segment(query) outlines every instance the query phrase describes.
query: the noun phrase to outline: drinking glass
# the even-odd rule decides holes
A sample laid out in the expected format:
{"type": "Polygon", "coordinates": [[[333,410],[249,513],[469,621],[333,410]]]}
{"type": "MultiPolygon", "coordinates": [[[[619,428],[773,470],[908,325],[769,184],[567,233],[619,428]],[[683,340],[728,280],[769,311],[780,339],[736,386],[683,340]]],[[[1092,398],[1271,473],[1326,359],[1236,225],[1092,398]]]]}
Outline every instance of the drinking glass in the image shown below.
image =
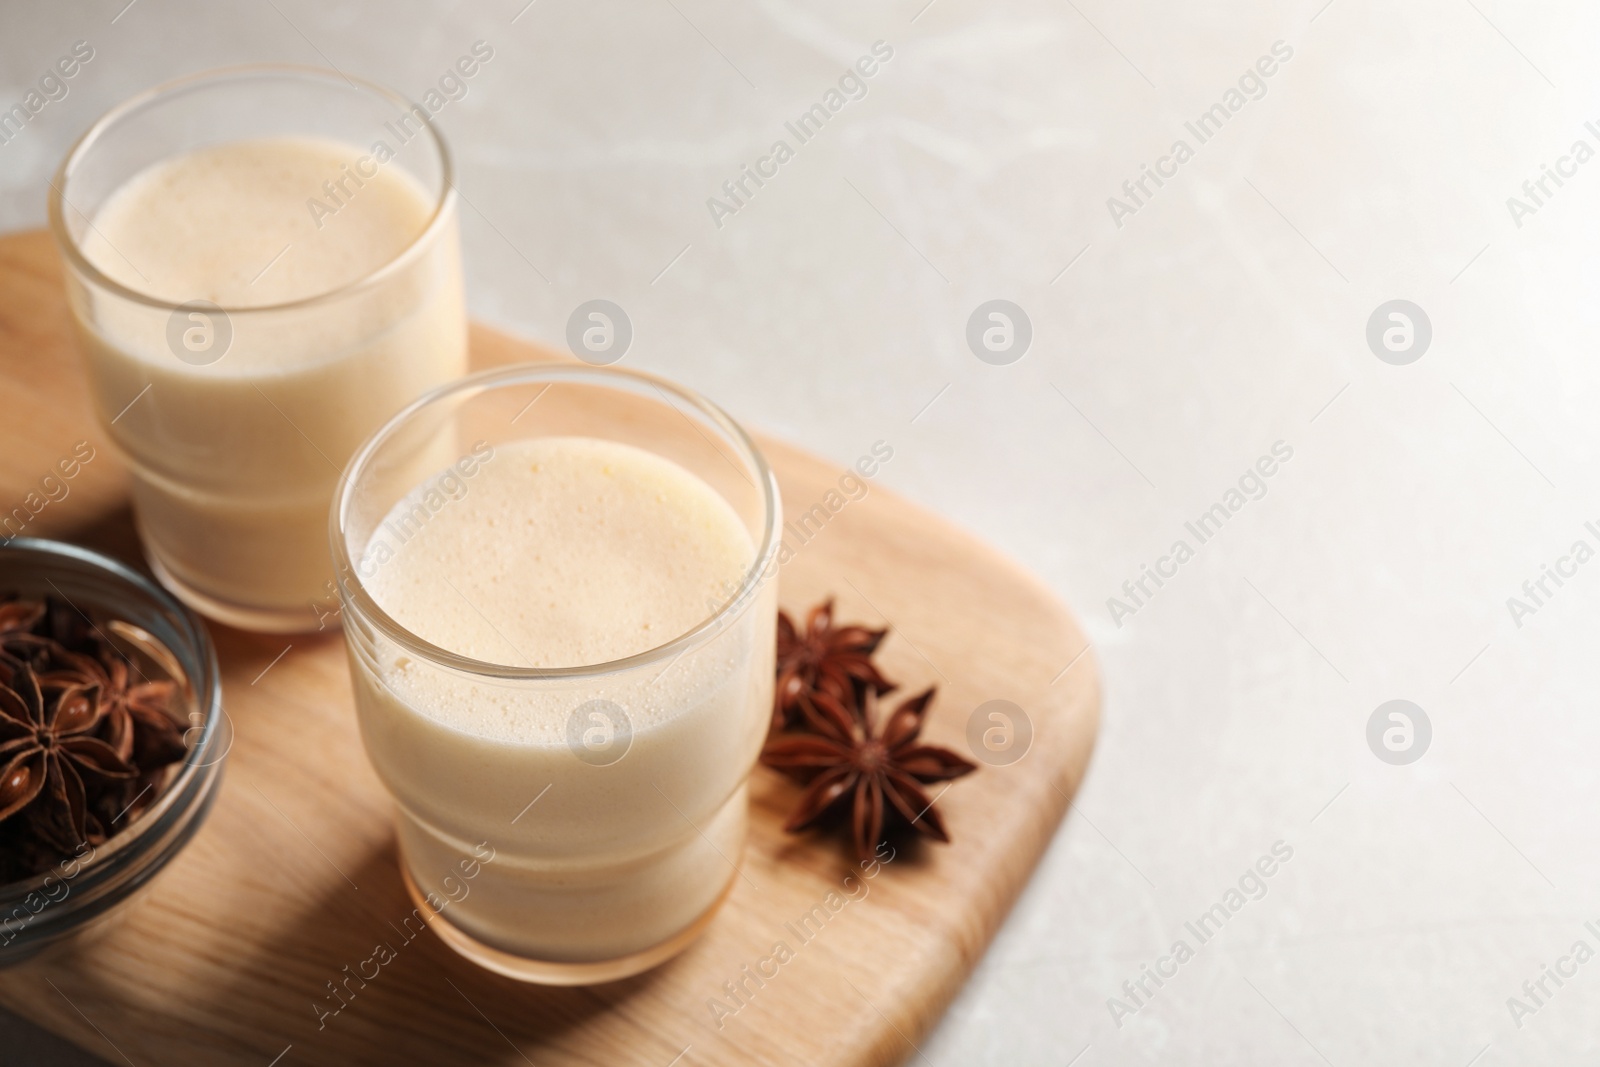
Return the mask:
{"type": "MultiPolygon", "coordinates": [[[[51,185],[49,222],[66,264],[66,288],[99,420],[130,464],[135,515],[150,564],[162,583],[193,608],[232,625],[264,631],[315,630],[337,615],[325,528],[329,500],[344,464],[362,440],[410,400],[466,370],[466,337],[456,205],[449,154],[425,110],[390,91],[331,71],[287,66],[250,66],[211,71],[158,86],[121,104],[95,123],[68,153],[51,185]],[[290,302],[225,308],[182,294],[151,295],[111,278],[84,253],[100,208],[115,191],[148,167],[183,153],[245,139],[309,137],[347,144],[356,176],[391,167],[414,180],[433,206],[424,228],[398,255],[350,284],[290,302]]],[[[307,199],[332,204],[360,191],[355,178],[333,190],[307,189],[307,199]]]]}
{"type": "MultiPolygon", "coordinates": [[[[417,911],[452,948],[481,965],[514,978],[549,984],[587,984],[635,974],[677,953],[700,933],[735,880],[746,827],[747,781],[769,726],[773,693],[780,502],[774,477],[751,438],[719,408],[687,390],[652,376],[609,368],[553,363],[520,365],[476,375],[439,388],[397,415],[357,452],[337,490],[329,525],[359,721],[367,755],[394,799],[402,874],[417,911]],[[369,590],[375,576],[420,524],[468,493],[509,442],[572,435],[628,444],[672,461],[701,479],[728,503],[749,536],[753,560],[739,581],[696,606],[700,623],[646,651],[613,662],[540,669],[472,659],[431,643],[399,624],[369,590]],[[488,708],[515,720],[527,742],[468,732],[442,707],[488,708]]],[[[479,561],[439,561],[441,580],[479,561]]]]}

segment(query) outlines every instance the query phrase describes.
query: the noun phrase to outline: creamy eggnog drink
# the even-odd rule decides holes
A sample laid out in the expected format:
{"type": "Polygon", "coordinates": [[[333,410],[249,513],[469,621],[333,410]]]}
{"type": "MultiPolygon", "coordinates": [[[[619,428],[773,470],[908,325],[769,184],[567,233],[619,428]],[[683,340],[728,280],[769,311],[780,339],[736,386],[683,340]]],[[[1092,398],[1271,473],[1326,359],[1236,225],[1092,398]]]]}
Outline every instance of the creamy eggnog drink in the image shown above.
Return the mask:
{"type": "MultiPolygon", "coordinates": [[[[361,441],[408,400],[465,371],[465,324],[454,207],[446,185],[429,188],[410,169],[431,129],[398,158],[385,158],[363,141],[318,135],[247,136],[172,152],[116,175],[77,181],[59,204],[61,228],[79,231],[67,243],[75,272],[69,288],[101,420],[131,463],[136,516],[151,562],[173,590],[213,617],[257,629],[316,629],[318,603],[333,599],[325,530],[328,504],[343,465],[361,441]]],[[[362,126],[383,127],[365,116],[351,119],[351,139],[362,126]]]]}
{"type": "Polygon", "coordinates": [[[746,826],[746,784],[772,714],[778,512],[777,485],[749,439],[716,408],[661,381],[621,371],[553,363],[484,373],[441,389],[396,418],[355,456],[334,504],[334,542],[358,714],[368,757],[395,801],[402,873],[451,948],[507,975],[556,984],[611,980],[655,965],[693,940],[735,880],[746,826]],[[423,475],[444,441],[459,461],[423,475]]]}
{"type": "Polygon", "coordinates": [[[765,735],[773,676],[772,589],[763,589],[742,616],[676,656],[626,664],[703,624],[750,572],[757,551],[745,523],[718,491],[679,464],[633,445],[585,437],[555,436],[476,445],[458,464],[410,491],[376,526],[359,563],[367,595],[399,626],[434,646],[485,664],[560,670],[612,664],[613,669],[522,682],[443,668],[401,647],[351,640],[359,720],[370,759],[397,802],[402,861],[412,882],[448,922],[492,949],[537,960],[578,963],[619,959],[665,944],[707,915],[735,876],[746,820],[745,778],[765,735]],[[485,844],[494,855],[457,900],[459,864],[485,844]]]}

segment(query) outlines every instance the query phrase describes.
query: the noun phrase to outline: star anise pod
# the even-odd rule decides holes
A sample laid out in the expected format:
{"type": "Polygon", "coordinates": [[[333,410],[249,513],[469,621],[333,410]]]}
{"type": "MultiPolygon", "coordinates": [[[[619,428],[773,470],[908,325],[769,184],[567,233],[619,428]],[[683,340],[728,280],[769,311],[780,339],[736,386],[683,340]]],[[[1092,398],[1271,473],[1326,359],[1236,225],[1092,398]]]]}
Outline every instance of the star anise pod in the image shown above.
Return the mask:
{"type": "Polygon", "coordinates": [[[871,630],[858,625],[834,627],[832,617],[834,600],[830,598],[809,611],[803,632],[797,629],[787,613],[778,612],[776,679],[772,730],[781,731],[796,721],[802,696],[824,693],[853,708],[856,686],[881,692],[892,691],[896,686],[879,672],[871,659],[887,630],[871,630]]]}
{"type": "Polygon", "coordinates": [[[31,630],[44,617],[46,610],[45,604],[35,601],[16,600],[0,604],[0,635],[18,631],[25,632],[31,630]]]}
{"type": "Polygon", "coordinates": [[[32,629],[34,633],[51,640],[69,650],[103,657],[116,654],[98,625],[71,603],[51,596],[45,599],[46,616],[32,629]]]}
{"type": "Polygon", "coordinates": [[[68,853],[93,837],[105,838],[105,827],[86,810],[85,775],[95,782],[133,778],[136,770],[103,741],[90,735],[105,714],[97,688],[69,675],[42,679],[25,663],[4,671],[10,676],[0,688],[0,822],[24,812],[39,839],[68,853]]]}
{"type": "MultiPolygon", "coordinates": [[[[38,675],[46,674],[67,664],[63,657],[69,654],[67,649],[58,642],[33,632],[14,630],[8,632],[0,630],[0,665],[14,670],[22,665],[27,665],[38,675]]],[[[5,680],[5,676],[0,673],[0,680],[5,680]]]]}
{"type": "Polygon", "coordinates": [[[932,688],[899,704],[878,733],[876,694],[870,686],[863,691],[859,709],[827,692],[801,693],[796,700],[807,732],[783,733],[769,740],[761,756],[764,763],[810,785],[784,829],[798,832],[849,806],[854,849],[862,862],[870,860],[883,835],[886,814],[931,838],[950,841],[944,823],[921,784],[955,779],[976,769],[974,764],[943,748],[918,743],[925,713],[936,691],[932,688]]]}
{"type": "Polygon", "coordinates": [[[182,758],[187,752],[183,732],[167,711],[176,684],[169,680],[131,682],[130,672],[125,661],[108,656],[102,671],[106,724],[101,734],[123,760],[130,762],[142,771],[163,767],[182,758]]]}

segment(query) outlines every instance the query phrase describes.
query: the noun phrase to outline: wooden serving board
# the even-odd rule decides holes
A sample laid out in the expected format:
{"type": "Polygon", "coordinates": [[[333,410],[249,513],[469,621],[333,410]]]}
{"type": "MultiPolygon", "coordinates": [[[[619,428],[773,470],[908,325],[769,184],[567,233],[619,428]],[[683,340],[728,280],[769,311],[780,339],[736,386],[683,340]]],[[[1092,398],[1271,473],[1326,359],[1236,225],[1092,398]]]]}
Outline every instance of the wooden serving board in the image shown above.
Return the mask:
{"type": "MultiPolygon", "coordinates": [[[[1085,772],[1098,724],[1097,666],[1067,608],[1009,560],[939,518],[878,487],[841,510],[781,571],[781,602],[792,614],[833,593],[840,618],[892,626],[879,659],[910,690],[938,683],[926,736],[965,753],[968,716],[988,699],[1014,700],[1029,715],[1035,736],[1024,758],[1008,766],[987,766],[954,784],[940,802],[955,844],[906,848],[804,944],[785,927],[837,892],[851,869],[842,837],[784,835],[780,826],[799,789],[762,767],[753,775],[751,836],[730,896],[706,935],[673,962],[630,980],[589,988],[545,989],[500,978],[457,957],[430,933],[402,943],[394,928],[412,909],[398,874],[388,801],[361,750],[341,637],[264,637],[213,625],[235,737],[216,807],[200,833],[120,922],[59,952],[0,973],[0,1003],[116,1064],[301,1064],[882,1065],[907,1060],[977,961],[1052,836],[1085,772]],[[782,940],[794,955],[719,1027],[709,1004],[770,952],[782,940]],[[320,1029],[314,1004],[329,1005],[327,984],[364,965],[380,942],[398,943],[398,954],[320,1029]]],[[[76,541],[137,561],[124,469],[93,417],[63,295],[58,258],[44,232],[0,237],[0,509],[11,510],[83,439],[97,455],[29,524],[27,534],[76,541]]],[[[791,515],[812,507],[844,471],[775,440],[761,439],[791,515]]],[[[559,356],[478,327],[471,342],[476,366],[559,356]]]]}

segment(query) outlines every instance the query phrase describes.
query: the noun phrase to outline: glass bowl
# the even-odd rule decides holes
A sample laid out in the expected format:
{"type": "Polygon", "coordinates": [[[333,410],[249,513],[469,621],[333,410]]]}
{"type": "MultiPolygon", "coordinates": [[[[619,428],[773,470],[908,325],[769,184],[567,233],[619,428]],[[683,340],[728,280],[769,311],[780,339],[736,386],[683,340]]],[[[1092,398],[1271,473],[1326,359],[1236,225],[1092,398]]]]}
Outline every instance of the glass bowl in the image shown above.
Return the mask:
{"type": "Polygon", "coordinates": [[[189,754],[175,768],[164,793],[128,827],[97,846],[85,846],[46,873],[0,886],[0,967],[14,965],[102,923],[124,908],[185,846],[205,819],[215,795],[233,732],[222,707],[220,671],[212,642],[200,619],[157,584],[114,559],[77,546],[37,539],[17,538],[0,545],[0,594],[59,600],[78,610],[102,612],[131,625],[117,629],[124,643],[149,652],[153,647],[140,639],[139,630],[155,638],[171,657],[154,648],[151,659],[171,659],[188,685],[179,685],[190,728],[184,733],[189,754]]]}

